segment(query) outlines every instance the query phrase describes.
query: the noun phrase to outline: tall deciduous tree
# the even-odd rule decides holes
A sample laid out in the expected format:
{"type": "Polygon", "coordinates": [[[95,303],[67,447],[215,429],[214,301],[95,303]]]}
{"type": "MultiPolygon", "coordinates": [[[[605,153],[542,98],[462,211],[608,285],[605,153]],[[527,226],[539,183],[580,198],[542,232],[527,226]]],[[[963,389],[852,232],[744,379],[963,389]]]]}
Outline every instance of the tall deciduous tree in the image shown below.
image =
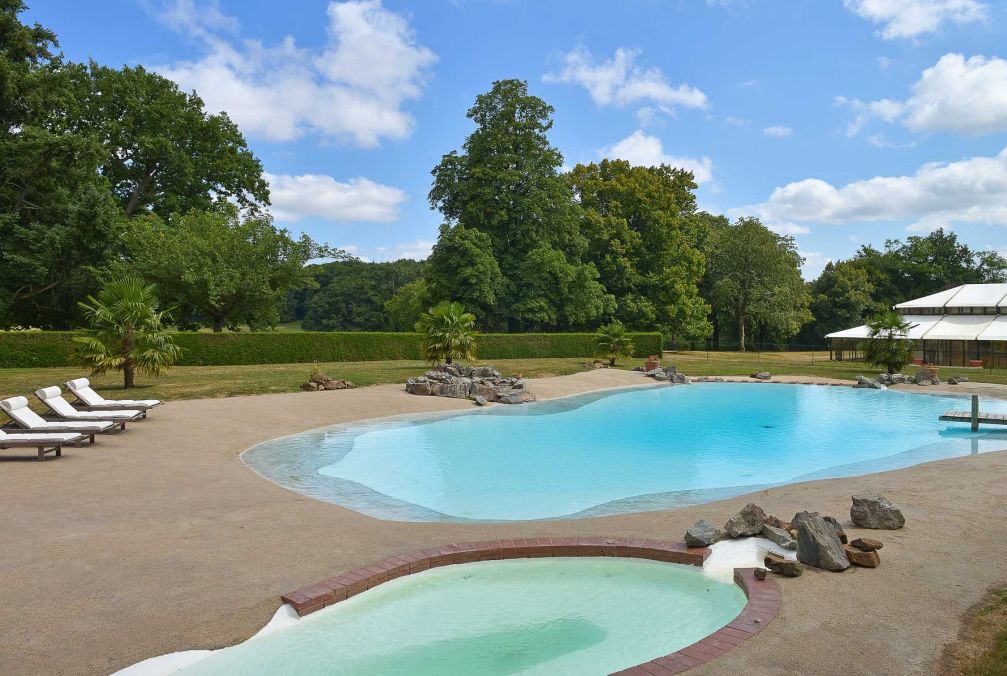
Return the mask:
{"type": "Polygon", "coordinates": [[[208,208],[218,201],[231,199],[244,208],[268,204],[268,189],[259,160],[252,154],[236,125],[224,114],[207,114],[201,99],[194,93],[183,93],[174,82],[140,66],[114,69],[92,63],[89,69],[93,88],[86,104],[86,124],[106,149],[100,170],[108,179],[127,217],[142,211],[154,212],[166,220],[172,214],[208,208]]]}
{"type": "Polygon", "coordinates": [[[494,256],[491,237],[485,232],[459,224],[455,225],[444,224],[441,228],[439,237],[427,262],[426,280],[430,299],[435,302],[456,300],[482,318],[483,325],[491,326],[502,305],[506,281],[494,256]]]}
{"type": "Polygon", "coordinates": [[[91,268],[106,259],[114,249],[121,216],[106,182],[96,170],[104,151],[96,138],[79,129],[80,104],[91,88],[85,68],[66,63],[57,50],[56,35],[44,27],[23,25],[17,16],[26,9],[21,0],[0,0],[0,325],[16,323],[61,329],[72,325],[79,314],[76,301],[97,287],[91,268]]]}
{"type": "Polygon", "coordinates": [[[689,172],[664,165],[656,167],[635,167],[622,160],[604,160],[597,164],[577,165],[568,175],[576,198],[584,211],[582,230],[588,242],[586,258],[600,271],[600,281],[617,302],[615,316],[631,328],[641,330],[659,329],[666,334],[700,337],[709,335],[710,325],[707,319],[710,308],[699,295],[697,285],[704,272],[705,260],[699,249],[709,227],[704,220],[696,218],[695,183],[689,172]]]}
{"type": "Polygon", "coordinates": [[[190,321],[209,324],[217,333],[225,327],[244,323],[254,327],[274,325],[279,320],[278,303],[290,289],[317,285],[305,265],[310,259],[322,257],[345,257],[345,253],[318,245],[305,235],[298,239],[292,238],[288,231],[275,228],[267,216],[241,218],[234,207],[223,206],[213,211],[194,211],[173,218],[167,223],[153,215],[131,220],[125,239],[130,263],[147,279],[157,284],[163,297],[177,306],[182,316],[190,321]]]}
{"type": "MultiPolygon", "coordinates": [[[[570,317],[587,323],[596,317],[599,304],[567,295],[552,298],[550,310],[542,311],[533,285],[524,276],[533,261],[545,257],[554,266],[569,267],[560,277],[582,280],[584,284],[568,286],[568,292],[587,291],[591,297],[604,293],[597,281],[582,259],[587,244],[578,229],[579,209],[559,171],[563,157],[547,140],[553,109],[540,98],[530,95],[525,82],[511,79],[495,82],[489,92],[479,95],[467,115],[478,126],[464,141],[462,153],[452,151],[433,169],[434,183],[429,195],[431,205],[442,212],[450,226],[441,237],[450,235],[453,226],[486,233],[491,252],[504,278],[504,286],[494,314],[513,329],[534,325],[543,328],[565,328],[570,317]]],[[[440,282],[432,276],[431,291],[440,282]]]]}
{"type": "Polygon", "coordinates": [[[759,322],[781,337],[793,336],[811,316],[807,309],[808,297],[800,272],[801,258],[792,237],[779,235],[769,230],[755,218],[741,218],[735,224],[717,227],[708,241],[708,273],[712,281],[712,293],[719,308],[733,319],[737,328],[740,350],[745,352],[748,328],[759,322]]]}
{"type": "Polygon", "coordinates": [[[815,319],[802,329],[800,339],[802,343],[821,344],[824,336],[832,332],[863,324],[865,319],[884,309],[874,300],[875,286],[867,269],[860,262],[850,261],[829,262],[817,279],[809,283],[808,289],[811,296],[810,309],[815,319]]]}

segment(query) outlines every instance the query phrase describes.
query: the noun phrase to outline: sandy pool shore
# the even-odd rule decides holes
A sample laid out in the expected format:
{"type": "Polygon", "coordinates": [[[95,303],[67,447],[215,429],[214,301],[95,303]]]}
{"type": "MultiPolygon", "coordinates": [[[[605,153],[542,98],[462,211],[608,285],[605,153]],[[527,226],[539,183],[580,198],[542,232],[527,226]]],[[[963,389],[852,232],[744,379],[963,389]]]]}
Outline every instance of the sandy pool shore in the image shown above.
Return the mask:
{"type": "MultiPolygon", "coordinates": [[[[677,539],[699,517],[721,522],[750,500],[786,519],[800,509],[823,511],[847,521],[851,494],[871,489],[885,494],[903,508],[908,526],[898,532],[881,532],[883,564],[877,570],[853,569],[842,574],[808,571],[802,578],[780,581],[784,601],[780,617],[755,639],[694,673],[821,674],[931,673],[943,645],[957,635],[960,614],[979,599],[987,587],[1007,580],[1007,451],[947,460],[881,474],[796,484],[695,507],[592,519],[506,524],[409,523],[385,522],[295,494],[266,481],[237,461],[241,451],[263,440],[328,424],[384,415],[469,408],[470,402],[407,395],[397,386],[385,385],[346,391],[170,402],[124,434],[100,439],[96,446],[68,450],[56,461],[10,460],[13,450],[0,452],[0,602],[0,672],[6,674],[107,673],[148,657],[176,650],[220,647],[246,639],[266,622],[278,604],[278,594],[393,554],[442,543],[508,537],[607,535],[677,539]]],[[[532,382],[539,399],[647,382],[636,372],[601,370],[532,382]]],[[[871,533],[848,527],[851,537],[871,533]]],[[[820,380],[797,376],[794,383],[820,380]]]]}

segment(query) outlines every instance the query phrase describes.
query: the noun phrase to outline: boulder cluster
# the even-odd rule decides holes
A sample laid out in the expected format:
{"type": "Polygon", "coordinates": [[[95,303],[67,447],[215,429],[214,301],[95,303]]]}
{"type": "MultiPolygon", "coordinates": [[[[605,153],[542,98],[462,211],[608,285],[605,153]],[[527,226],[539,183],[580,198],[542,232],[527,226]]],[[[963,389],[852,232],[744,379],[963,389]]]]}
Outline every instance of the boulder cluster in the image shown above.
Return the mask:
{"type": "Polygon", "coordinates": [[[535,397],[526,387],[526,381],[521,377],[503,377],[493,366],[461,366],[457,364],[440,365],[421,376],[408,379],[405,388],[408,393],[417,395],[438,396],[473,400],[476,404],[481,406],[491,402],[510,404],[519,404],[529,401],[534,401],[535,397]]]}
{"type": "Polygon", "coordinates": [[[308,381],[300,385],[300,389],[307,391],[324,391],[333,390],[352,389],[356,387],[354,383],[348,380],[331,378],[321,371],[315,370],[310,375],[308,381]]]}
{"type": "Polygon", "coordinates": [[[771,373],[764,371],[756,372],[751,373],[749,377],[755,379],[767,381],[771,379],[772,377],[771,373]]]}
{"type": "Polygon", "coordinates": [[[645,371],[644,375],[659,381],[667,381],[676,384],[689,384],[693,381],[689,377],[682,373],[678,372],[674,365],[669,367],[658,367],[649,371],[645,371]]]}
{"type": "MultiPolygon", "coordinates": [[[[881,385],[906,384],[914,384],[922,386],[937,385],[942,383],[935,370],[919,367],[914,375],[910,375],[899,373],[894,374],[880,373],[875,381],[881,385]]],[[[953,376],[948,380],[948,384],[955,385],[969,381],[969,377],[965,375],[953,376]]],[[[860,378],[858,375],[858,382],[860,378]]]]}
{"type": "MultiPolygon", "coordinates": [[[[771,553],[764,558],[765,570],[760,569],[755,572],[762,580],[767,571],[789,577],[797,577],[803,573],[803,564],[831,571],[843,571],[852,565],[873,568],[880,566],[879,550],[884,546],[880,541],[870,538],[857,538],[850,542],[842,525],[833,517],[805,511],[797,512],[789,522],[770,515],[757,505],[750,503],[727,521],[721,529],[702,519],[685,532],[685,543],[691,547],[709,546],[725,538],[760,536],[770,540],[782,548],[796,551],[796,561],[771,553]]],[[[883,496],[872,494],[853,495],[850,517],[855,527],[893,530],[903,527],[905,520],[899,509],[883,496]]]]}

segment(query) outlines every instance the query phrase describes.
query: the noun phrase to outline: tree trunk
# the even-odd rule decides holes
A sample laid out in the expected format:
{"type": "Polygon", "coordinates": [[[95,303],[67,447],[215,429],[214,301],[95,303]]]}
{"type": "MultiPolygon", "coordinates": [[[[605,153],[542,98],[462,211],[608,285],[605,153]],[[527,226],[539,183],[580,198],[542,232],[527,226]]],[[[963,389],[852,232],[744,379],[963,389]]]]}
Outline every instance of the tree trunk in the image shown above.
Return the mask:
{"type": "Polygon", "coordinates": [[[739,343],[739,352],[746,352],[745,344],[746,338],[745,330],[746,328],[745,313],[739,313],[738,321],[739,343]]]}
{"type": "Polygon", "coordinates": [[[127,357],[123,364],[124,388],[130,388],[134,387],[134,366],[132,358],[127,357]]]}
{"type": "Polygon", "coordinates": [[[609,359],[609,365],[613,367],[616,365],[616,357],[614,356],[610,356],[609,359]]]}
{"type": "Polygon", "coordinates": [[[446,361],[445,363],[449,365],[453,363],[452,357],[450,353],[446,356],[446,361]]]}
{"type": "Polygon", "coordinates": [[[218,333],[222,332],[224,327],[224,323],[222,319],[214,319],[212,325],[212,329],[214,333],[218,333]]]}

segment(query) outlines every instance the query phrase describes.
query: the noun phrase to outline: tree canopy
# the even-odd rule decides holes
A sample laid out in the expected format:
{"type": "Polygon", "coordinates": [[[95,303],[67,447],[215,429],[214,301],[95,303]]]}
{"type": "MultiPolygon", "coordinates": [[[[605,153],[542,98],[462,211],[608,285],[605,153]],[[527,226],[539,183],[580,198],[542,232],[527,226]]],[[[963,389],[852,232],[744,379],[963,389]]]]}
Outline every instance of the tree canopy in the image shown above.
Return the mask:
{"type": "Polygon", "coordinates": [[[312,259],[322,257],[344,257],[346,253],[318,245],[305,235],[295,240],[286,230],[276,229],[267,216],[241,217],[234,207],[222,206],[214,211],[195,211],[175,216],[166,222],[155,215],[132,219],[124,237],[128,265],[158,286],[163,299],[176,306],[178,318],[191,325],[209,324],[215,331],[244,324],[254,327],[273,326],[279,321],[279,303],[290,290],[317,284],[305,264],[312,259]]]}

